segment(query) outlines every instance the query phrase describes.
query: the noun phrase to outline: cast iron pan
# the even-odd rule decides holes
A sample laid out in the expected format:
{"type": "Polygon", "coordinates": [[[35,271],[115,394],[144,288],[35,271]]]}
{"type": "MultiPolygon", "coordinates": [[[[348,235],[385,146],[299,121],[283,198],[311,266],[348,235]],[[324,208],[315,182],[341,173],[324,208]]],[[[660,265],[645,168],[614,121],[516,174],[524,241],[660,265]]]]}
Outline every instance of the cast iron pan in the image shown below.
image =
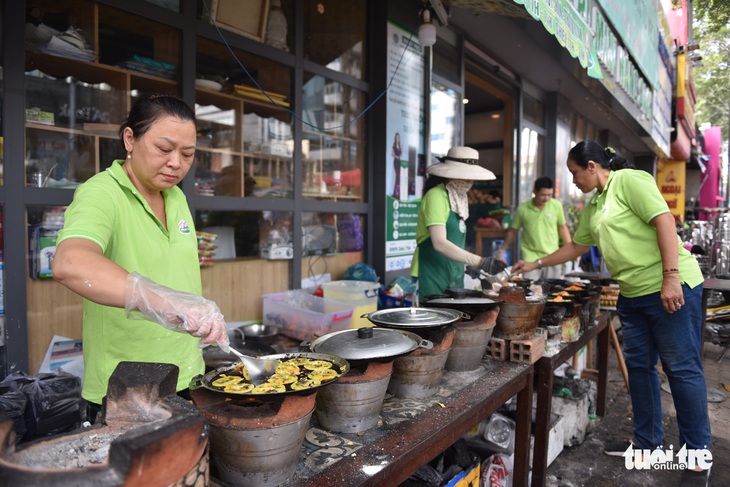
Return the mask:
{"type": "Polygon", "coordinates": [[[226,392],[222,388],[213,386],[212,383],[220,374],[231,372],[237,364],[231,364],[219,367],[203,375],[198,375],[192,379],[189,388],[194,390],[202,387],[211,391],[231,397],[244,398],[270,398],[279,397],[287,395],[308,395],[313,393],[322,387],[335,382],[349,371],[350,366],[347,361],[339,357],[332,355],[317,353],[297,352],[295,353],[290,353],[267,355],[265,358],[278,359],[283,362],[289,359],[301,357],[316,360],[325,360],[333,363],[333,367],[337,367],[341,373],[339,377],[316,386],[301,390],[294,390],[288,389],[283,392],[275,392],[262,394],[226,392]]]}

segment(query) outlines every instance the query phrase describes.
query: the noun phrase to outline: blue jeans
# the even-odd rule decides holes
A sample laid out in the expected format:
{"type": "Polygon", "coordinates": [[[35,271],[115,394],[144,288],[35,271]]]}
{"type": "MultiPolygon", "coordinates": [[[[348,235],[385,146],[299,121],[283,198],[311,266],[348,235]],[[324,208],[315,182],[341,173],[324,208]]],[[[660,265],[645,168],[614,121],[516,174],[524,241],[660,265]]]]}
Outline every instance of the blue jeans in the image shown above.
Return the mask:
{"type": "Polygon", "coordinates": [[[659,292],[635,298],[619,297],[617,311],[622,323],[624,352],[628,373],[634,420],[634,442],[639,448],[652,450],[663,445],[664,437],[662,418],[660,382],[656,366],[658,358],[668,378],[677,415],[680,445],[675,445],[673,450],[678,451],[682,445],[695,449],[709,448],[711,440],[706,386],[700,353],[703,335],[702,324],[702,284],[691,289],[685,284],[683,290],[685,305],[678,311],[672,314],[664,312],[659,292]]]}

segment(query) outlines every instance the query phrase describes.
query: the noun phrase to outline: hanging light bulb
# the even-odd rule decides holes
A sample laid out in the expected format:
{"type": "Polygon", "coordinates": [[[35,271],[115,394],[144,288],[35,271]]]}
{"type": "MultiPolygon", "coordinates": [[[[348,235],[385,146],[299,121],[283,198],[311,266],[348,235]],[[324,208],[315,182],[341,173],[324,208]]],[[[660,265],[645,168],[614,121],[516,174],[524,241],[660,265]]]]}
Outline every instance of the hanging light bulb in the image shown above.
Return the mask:
{"type": "Polygon", "coordinates": [[[436,29],[435,24],[431,23],[430,10],[427,8],[425,8],[422,14],[423,18],[423,22],[420,26],[418,32],[419,42],[422,46],[426,47],[434,45],[436,41],[436,29]]]}

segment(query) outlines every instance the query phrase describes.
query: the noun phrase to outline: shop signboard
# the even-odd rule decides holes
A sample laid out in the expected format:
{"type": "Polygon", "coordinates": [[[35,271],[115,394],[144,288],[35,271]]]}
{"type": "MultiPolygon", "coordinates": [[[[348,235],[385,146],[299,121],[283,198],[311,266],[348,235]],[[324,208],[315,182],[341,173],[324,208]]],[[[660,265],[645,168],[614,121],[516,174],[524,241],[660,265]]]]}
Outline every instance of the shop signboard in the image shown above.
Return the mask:
{"type": "Polygon", "coordinates": [[[690,77],[689,69],[686,60],[686,53],[679,53],[676,57],[677,61],[676,82],[676,113],[677,121],[675,135],[671,145],[671,155],[674,159],[689,160],[692,141],[695,135],[694,126],[695,122],[694,111],[694,104],[695,96],[693,83],[690,77]]]}
{"type": "Polygon", "coordinates": [[[659,14],[661,18],[661,28],[658,33],[658,55],[660,60],[658,76],[658,85],[654,92],[653,101],[653,119],[651,137],[664,156],[668,157],[670,153],[672,118],[672,103],[674,80],[674,71],[671,41],[668,24],[662,11],[660,9],[659,14]]]}
{"type": "Polygon", "coordinates": [[[656,177],[657,185],[665,200],[672,214],[677,222],[684,222],[685,212],[686,172],[686,162],[682,160],[663,160],[658,165],[656,177]]]}
{"type": "Polygon", "coordinates": [[[386,161],[386,268],[386,272],[409,269],[416,246],[416,227],[425,170],[424,127],[424,49],[418,42],[418,36],[389,20],[387,31],[388,41],[388,78],[386,131],[388,139],[384,156],[386,161]]]}
{"type": "MultiPolygon", "coordinates": [[[[619,102],[646,131],[651,134],[652,127],[653,95],[651,87],[647,82],[635,63],[626,47],[622,44],[609,23],[598,8],[594,8],[594,26],[596,38],[595,43],[597,56],[604,75],[601,81],[605,88],[609,90],[619,102]]],[[[657,46],[656,38],[652,45],[657,46]]],[[[658,57],[656,50],[654,55],[658,57]]]]}
{"type": "Polygon", "coordinates": [[[658,16],[659,6],[656,0],[627,1],[623,0],[598,0],[598,3],[620,38],[631,57],[652,87],[658,87],[659,60],[657,56],[657,34],[659,17],[658,16]]]}

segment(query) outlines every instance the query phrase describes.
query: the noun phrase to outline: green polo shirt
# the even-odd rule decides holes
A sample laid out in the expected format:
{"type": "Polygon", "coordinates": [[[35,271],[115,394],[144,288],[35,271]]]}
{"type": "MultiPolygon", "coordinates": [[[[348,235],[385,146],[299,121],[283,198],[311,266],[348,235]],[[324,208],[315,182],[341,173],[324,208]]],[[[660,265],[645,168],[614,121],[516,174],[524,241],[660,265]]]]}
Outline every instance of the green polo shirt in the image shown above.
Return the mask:
{"type": "Polygon", "coordinates": [[[419,245],[431,236],[427,227],[435,224],[442,225],[446,225],[451,209],[447,191],[444,184],[441,184],[428,191],[422,198],[420,202],[417,221],[416,238],[417,246],[412,260],[410,274],[413,277],[419,277],[419,245]]]}
{"type": "Polygon", "coordinates": [[[531,199],[519,206],[511,223],[511,229],[523,229],[521,240],[522,259],[528,261],[534,261],[558,250],[560,246],[560,237],[558,228],[566,223],[563,205],[558,199],[551,198],[542,209],[538,208],[531,199]]]}
{"type": "MultiPolygon", "coordinates": [[[[656,229],[649,222],[658,215],[669,212],[666,202],[657,188],[656,182],[650,174],[640,170],[623,169],[618,171],[612,171],[602,192],[594,194],[582,213],[573,241],[577,244],[586,246],[595,245],[599,248],[612,278],[618,281],[623,296],[638,297],[661,291],[663,279],[663,266],[659,249],[656,229]]],[[[679,250],[678,265],[681,282],[693,288],[704,281],[696,259],[683,247],[677,235],[679,250]]]]}
{"type": "MultiPolygon", "coordinates": [[[[167,219],[167,229],[163,226],[145,200],[137,191],[122,168],[123,160],[117,160],[105,171],[94,176],[76,190],[73,201],[65,213],[65,224],[58,236],[58,242],[71,238],[83,238],[97,243],[105,256],[130,272],[135,271],[156,282],[174,289],[200,295],[201,283],[194,223],[183,192],[177,186],[163,192],[167,219]]],[[[84,363],[84,382],[82,396],[89,401],[100,404],[107,391],[108,379],[120,361],[171,363],[180,367],[177,390],[186,389],[193,377],[204,372],[204,363],[201,351],[197,346],[199,339],[186,333],[170,331],[151,321],[126,319],[124,309],[101,305],[84,299],[83,345],[84,363]]]]}

